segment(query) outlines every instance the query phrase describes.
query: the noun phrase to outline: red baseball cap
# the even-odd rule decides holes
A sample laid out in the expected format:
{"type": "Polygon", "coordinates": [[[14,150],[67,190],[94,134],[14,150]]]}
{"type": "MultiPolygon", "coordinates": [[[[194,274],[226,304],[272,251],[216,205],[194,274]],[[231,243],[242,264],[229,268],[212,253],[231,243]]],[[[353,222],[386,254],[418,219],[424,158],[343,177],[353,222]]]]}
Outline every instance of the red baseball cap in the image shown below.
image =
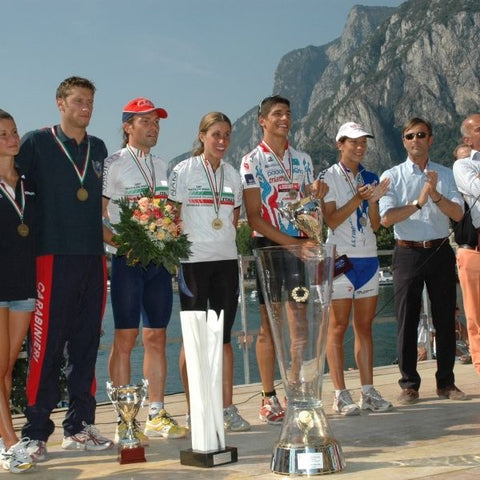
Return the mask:
{"type": "Polygon", "coordinates": [[[139,97],[134,99],[127,103],[123,109],[122,116],[122,122],[128,121],[132,116],[137,115],[147,114],[155,111],[159,118],[167,118],[168,114],[163,108],[157,108],[151,101],[143,97],[139,97]]]}

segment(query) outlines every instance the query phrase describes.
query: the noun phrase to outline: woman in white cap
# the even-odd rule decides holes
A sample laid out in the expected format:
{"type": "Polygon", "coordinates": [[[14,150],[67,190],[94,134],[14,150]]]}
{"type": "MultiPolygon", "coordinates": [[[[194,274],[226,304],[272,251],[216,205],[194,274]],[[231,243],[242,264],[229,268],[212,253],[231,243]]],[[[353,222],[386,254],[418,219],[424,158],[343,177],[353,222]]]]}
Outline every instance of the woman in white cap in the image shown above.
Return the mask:
{"type": "Polygon", "coordinates": [[[353,268],[334,279],[327,344],[327,357],[332,381],[335,389],[334,412],[343,415],[358,415],[360,410],[385,411],[392,407],[391,403],[383,399],[373,385],[373,352],[372,325],[376,310],[379,288],[378,274],[379,266],[377,254],[376,238],[374,232],[380,225],[378,199],[386,193],[390,182],[380,182],[377,175],[366,170],[361,164],[367,148],[367,138],[374,138],[360,124],[349,122],[341,126],[336,136],[336,145],[340,153],[339,161],[320,175],[330,188],[324,199],[324,216],[328,229],[327,244],[335,244],[338,255],[347,255],[353,268]],[[355,358],[360,374],[362,390],[358,406],[353,400],[350,393],[346,388],[344,376],[344,353],[343,342],[353,308],[353,326],[355,337],[355,358]]]}

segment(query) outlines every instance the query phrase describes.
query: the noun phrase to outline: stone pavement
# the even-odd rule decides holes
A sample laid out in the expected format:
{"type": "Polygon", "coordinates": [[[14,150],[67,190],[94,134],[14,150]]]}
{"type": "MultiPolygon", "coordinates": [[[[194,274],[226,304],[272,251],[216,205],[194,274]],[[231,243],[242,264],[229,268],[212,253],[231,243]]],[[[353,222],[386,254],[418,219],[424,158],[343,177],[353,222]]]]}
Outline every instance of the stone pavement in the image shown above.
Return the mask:
{"type": "MultiPolygon", "coordinates": [[[[399,406],[396,400],[399,393],[397,366],[375,368],[375,385],[382,395],[394,403],[394,411],[383,413],[364,413],[357,417],[341,417],[330,415],[333,395],[330,379],[326,376],[324,382],[324,404],[333,433],[342,445],[347,465],[345,471],[332,475],[343,480],[383,479],[394,480],[406,479],[439,480],[472,480],[480,477],[480,379],[471,365],[457,364],[455,368],[457,386],[467,393],[471,399],[464,401],[453,401],[437,398],[435,390],[435,361],[428,361],[419,363],[419,371],[422,377],[419,403],[409,406],[399,406]]],[[[191,444],[188,438],[175,440],[151,439],[146,451],[147,463],[119,465],[116,456],[116,449],[99,453],[62,451],[61,446],[61,423],[64,413],[60,410],[52,415],[58,427],[48,442],[49,456],[47,461],[38,464],[33,472],[25,475],[40,480],[67,479],[71,480],[90,479],[148,480],[152,479],[213,479],[238,480],[252,478],[260,480],[283,478],[270,472],[269,464],[273,445],[277,441],[280,427],[262,424],[257,417],[260,403],[259,384],[235,387],[234,398],[240,411],[252,424],[252,431],[227,435],[227,445],[237,447],[239,459],[237,463],[206,469],[182,466],[179,461],[179,450],[189,448],[191,444]]],[[[115,416],[112,405],[102,404],[97,407],[97,426],[103,434],[114,438],[115,416]]],[[[184,419],[185,405],[184,395],[173,395],[166,398],[167,410],[182,423],[184,419]]],[[[347,384],[356,400],[360,394],[358,372],[349,370],[346,374],[347,384]]],[[[21,427],[24,418],[15,416],[15,425],[21,427]]],[[[139,415],[139,420],[144,420],[146,413],[146,407],[139,415]]]]}

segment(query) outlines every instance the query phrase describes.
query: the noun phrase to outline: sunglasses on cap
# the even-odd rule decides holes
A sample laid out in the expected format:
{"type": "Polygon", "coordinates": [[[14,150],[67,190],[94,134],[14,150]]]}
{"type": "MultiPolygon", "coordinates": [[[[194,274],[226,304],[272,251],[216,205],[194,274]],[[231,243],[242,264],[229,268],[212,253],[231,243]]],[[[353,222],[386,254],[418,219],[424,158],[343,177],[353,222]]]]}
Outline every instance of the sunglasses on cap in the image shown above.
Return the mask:
{"type": "Polygon", "coordinates": [[[426,138],[428,135],[428,133],[420,131],[421,132],[413,133],[409,133],[404,135],[404,138],[407,140],[411,140],[415,137],[422,139],[426,138]]]}

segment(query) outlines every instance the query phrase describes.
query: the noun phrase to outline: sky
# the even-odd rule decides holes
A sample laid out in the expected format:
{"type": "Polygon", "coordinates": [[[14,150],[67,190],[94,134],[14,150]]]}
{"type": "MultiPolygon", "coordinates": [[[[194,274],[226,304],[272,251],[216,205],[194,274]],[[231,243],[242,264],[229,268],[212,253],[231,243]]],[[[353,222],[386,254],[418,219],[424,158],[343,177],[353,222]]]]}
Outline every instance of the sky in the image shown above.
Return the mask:
{"type": "Polygon", "coordinates": [[[377,6],[399,6],[404,0],[0,0],[0,55],[2,66],[0,72],[0,107],[13,115],[21,134],[34,129],[59,123],[59,114],[55,101],[55,92],[59,83],[68,76],[77,75],[93,80],[97,88],[94,111],[87,133],[103,138],[110,154],[122,146],[121,115],[123,106],[134,97],[145,96],[168,111],[168,118],[160,121],[161,133],[154,151],[167,161],[192,149],[201,117],[211,111],[222,111],[234,122],[263,98],[273,93],[274,73],[279,62],[285,53],[311,45],[321,46],[341,36],[350,9],[357,4],[377,6]]]}

